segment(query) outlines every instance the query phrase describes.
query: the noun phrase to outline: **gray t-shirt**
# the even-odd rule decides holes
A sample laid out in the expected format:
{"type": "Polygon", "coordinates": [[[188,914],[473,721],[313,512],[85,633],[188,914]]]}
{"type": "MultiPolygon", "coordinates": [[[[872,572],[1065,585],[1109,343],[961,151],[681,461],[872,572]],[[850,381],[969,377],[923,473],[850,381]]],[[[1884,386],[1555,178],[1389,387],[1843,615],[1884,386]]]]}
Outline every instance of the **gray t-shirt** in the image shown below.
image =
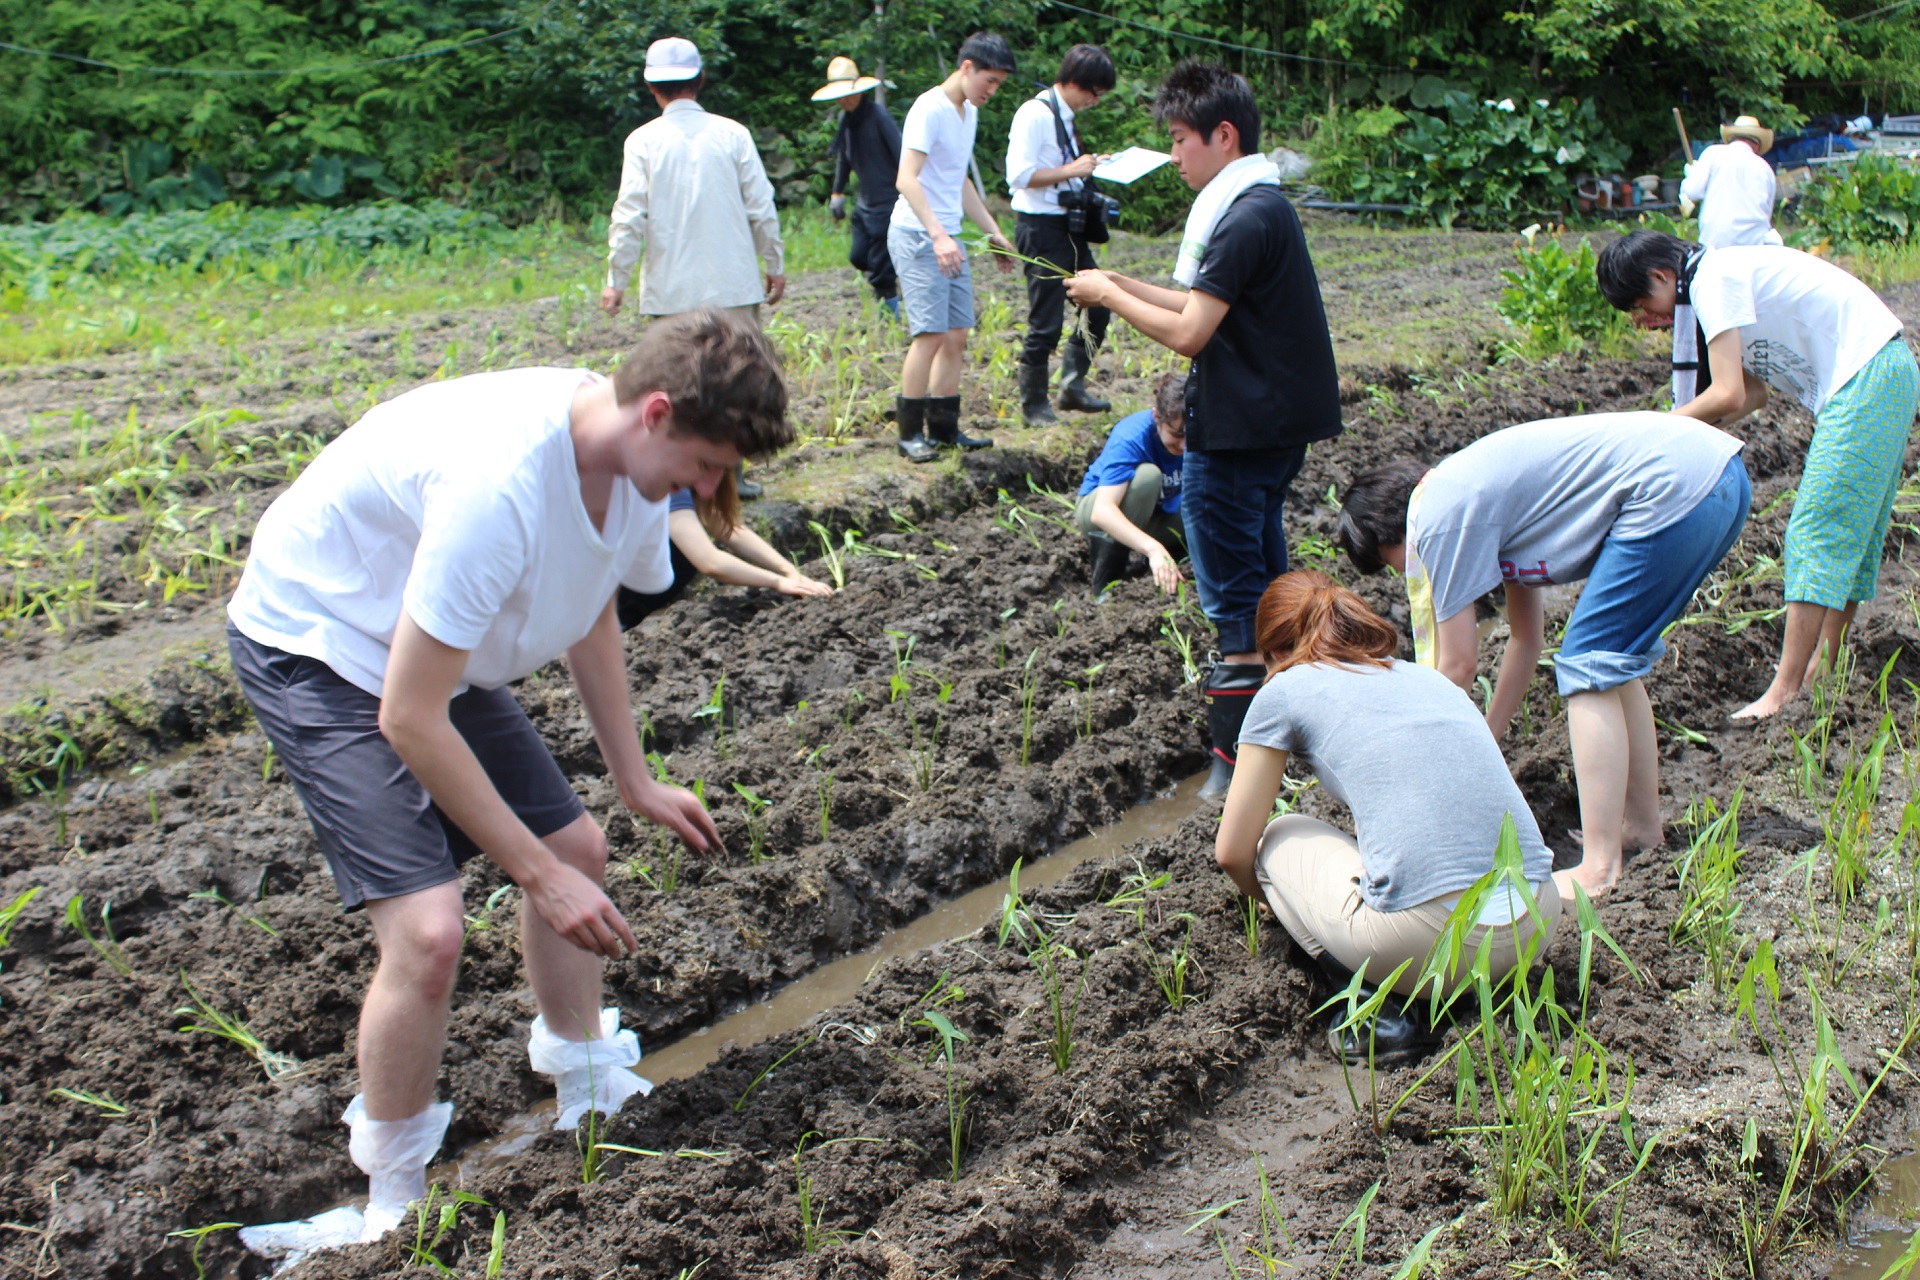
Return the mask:
{"type": "Polygon", "coordinates": [[[1304,761],[1328,792],[1350,808],[1365,876],[1360,890],[1366,905],[1380,912],[1400,911],[1467,888],[1492,868],[1503,817],[1512,814],[1529,881],[1537,884],[1551,873],[1552,857],[1484,719],[1466,693],[1433,669],[1395,660],[1390,668],[1301,664],[1270,678],[1254,696],[1238,742],[1282,750],[1304,761]]]}
{"type": "Polygon", "coordinates": [[[1429,475],[1410,517],[1410,537],[1431,581],[1435,620],[1446,621],[1504,580],[1534,587],[1586,579],[1606,538],[1639,539],[1658,533],[1682,519],[1714,488],[1729,460],[1743,448],[1739,440],[1699,421],[1670,413],[1635,411],[1541,420],[1494,432],[1445,459],[1429,475]]]}

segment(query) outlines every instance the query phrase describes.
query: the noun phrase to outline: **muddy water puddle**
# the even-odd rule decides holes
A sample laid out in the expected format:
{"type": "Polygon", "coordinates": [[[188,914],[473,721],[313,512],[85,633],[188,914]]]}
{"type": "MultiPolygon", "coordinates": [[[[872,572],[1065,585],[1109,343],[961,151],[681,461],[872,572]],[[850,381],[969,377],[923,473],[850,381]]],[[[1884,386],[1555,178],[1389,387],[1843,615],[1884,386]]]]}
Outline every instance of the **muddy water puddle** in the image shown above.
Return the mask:
{"type": "MultiPolygon", "coordinates": [[[[690,1077],[714,1062],[729,1046],[747,1047],[808,1024],[824,1012],[850,1001],[880,964],[969,934],[999,917],[1006,891],[1005,881],[995,880],[939,905],[912,923],[886,934],[872,946],[829,963],[757,1003],[644,1056],[637,1070],[655,1084],[690,1077]]],[[[1021,867],[1021,890],[1029,892],[1055,885],[1083,863],[1121,853],[1137,841],[1167,835],[1192,812],[1204,773],[1180,782],[1170,793],[1139,804],[1114,823],[1021,867]]],[[[506,1122],[498,1136],[479,1143],[429,1172],[430,1181],[459,1183],[514,1158],[551,1130],[556,1103],[548,1101],[506,1122]]]]}
{"type": "MultiPolygon", "coordinates": [[[[1847,1249],[1841,1251],[1827,1274],[1829,1280],[1920,1280],[1920,1264],[1889,1273],[1906,1246],[1920,1215],[1920,1149],[1887,1160],[1876,1173],[1868,1206],[1852,1221],[1847,1249]]],[[[1909,1135],[1910,1142],[1920,1148],[1920,1131],[1909,1135]]]]}

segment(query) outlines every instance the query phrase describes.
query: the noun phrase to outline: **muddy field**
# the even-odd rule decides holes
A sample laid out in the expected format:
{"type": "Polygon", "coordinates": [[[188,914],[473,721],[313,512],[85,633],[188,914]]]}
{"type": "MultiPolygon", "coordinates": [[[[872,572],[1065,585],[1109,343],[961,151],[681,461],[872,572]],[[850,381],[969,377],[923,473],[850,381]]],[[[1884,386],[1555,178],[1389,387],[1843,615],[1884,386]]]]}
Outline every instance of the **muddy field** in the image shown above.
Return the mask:
{"type": "MultiPolygon", "coordinates": [[[[1754,1035],[1704,980],[1701,954],[1670,942],[1689,802],[1743,788],[1738,933],[1772,942],[1783,972],[1778,1039],[1805,1060],[1817,1044],[1809,983],[1819,986],[1835,1054],[1863,1090],[1912,1033],[1908,858],[1895,836],[1912,784],[1920,626],[1911,535],[1895,530],[1877,601],[1861,612],[1856,677],[1834,710],[1811,789],[1793,778],[1811,710],[1758,732],[1723,719],[1764,685],[1779,633],[1754,613],[1780,605],[1776,558],[1810,421],[1775,409],[1748,430],[1755,517],[1652,679],[1671,846],[1637,856],[1599,917],[1633,968],[1596,946],[1586,1028],[1633,1074],[1630,1138],[1613,1110],[1573,1121],[1599,1189],[1628,1171],[1628,1144],[1658,1139],[1640,1176],[1571,1225],[1549,1195],[1508,1218],[1488,1208],[1487,1135],[1462,1132],[1451,1070],[1424,1084],[1380,1133],[1325,1049],[1325,982],[1268,920],[1251,955],[1233,892],[1212,865],[1212,809],[1030,896],[1081,999],[1068,1069],[1050,1057],[1046,989],[1025,951],[993,922],[931,950],[890,960],[806,1027],[735,1047],[609,1122],[600,1140],[661,1155],[609,1153],[589,1184],[573,1137],[548,1135],[477,1170],[462,1189],[485,1199],[447,1229],[310,1259],[297,1276],[381,1276],[436,1260],[464,1275],[485,1272],[496,1212],[504,1214],[502,1274],[550,1277],[1154,1277],[1262,1274],[1261,1168],[1286,1232],[1273,1254],[1304,1276],[1402,1276],[1425,1240],[1429,1275],[1747,1275],[1740,1223],[1770,1211],[1790,1167],[1791,1102],[1754,1035]],[[1835,915],[1822,847],[1836,781],[1883,716],[1872,682],[1885,668],[1901,747],[1885,758],[1868,886],[1835,915]],[[935,1013],[959,1033],[947,1072],[935,1013]],[[956,1155],[949,1102],[966,1097],[956,1155]],[[1184,952],[1184,990],[1165,985],[1184,952]]],[[[1133,580],[1101,607],[1087,599],[1085,543],[1060,523],[1092,437],[1086,428],[905,477],[883,444],[814,445],[773,468],[772,532],[800,548],[807,518],[863,533],[838,596],[808,601],[709,589],[651,619],[629,642],[633,697],[666,773],[703,789],[729,846],[724,856],[681,860],[619,814],[570,684],[556,666],[524,683],[518,694],[615,845],[610,891],[643,944],[607,987],[650,1052],[708,1026],[951,898],[1104,824],[1205,766],[1200,704],[1171,633],[1206,648],[1203,621],[1133,580]],[[810,503],[808,467],[865,477],[810,503]]],[[[45,753],[12,759],[16,801],[0,813],[0,906],[37,887],[1,953],[0,1274],[135,1277],[193,1274],[191,1228],[307,1216],[363,1189],[336,1118],[353,1092],[353,1020],[374,953],[364,921],[342,916],[297,802],[237,703],[208,637],[217,599],[197,595],[75,638],[8,638],[8,678],[76,719],[88,708],[113,764],[46,787],[45,753]],[[186,985],[296,1062],[274,1080],[237,1044],[193,1032],[186,985]],[[138,701],[108,698],[115,679],[144,681],[138,701]],[[77,894],[91,943],[65,915],[77,894]]],[[[1296,485],[1289,540],[1307,551],[1332,528],[1326,489],[1387,456],[1438,456],[1516,420],[1654,403],[1664,371],[1647,359],[1493,368],[1465,359],[1440,370],[1348,369],[1349,435],[1315,451],[1296,485]]],[[[440,1094],[456,1106],[443,1157],[502,1132],[542,1099],[523,1047],[533,1004],[517,965],[516,896],[489,867],[467,870],[471,930],[440,1094]]],[[[1825,1275],[1843,1201],[1873,1161],[1848,1143],[1905,1149],[1914,1094],[1900,1072],[1867,1099],[1828,1183],[1789,1206],[1806,1228],[1758,1268],[1766,1275],[1825,1275]]],[[[1566,854],[1577,815],[1563,715],[1539,680],[1507,754],[1551,844],[1566,854]]],[[[210,1274],[261,1274],[226,1230],[198,1250],[210,1274]]],[[[1568,926],[1550,953],[1560,991],[1576,989],[1581,935],[1568,926]]],[[[1108,383],[1138,403],[1148,378],[1109,352],[1108,383]]],[[[1385,614],[1405,613],[1382,580],[1361,587],[1385,614]]],[[[1374,1082],[1383,1099],[1415,1086],[1410,1068],[1374,1082]]],[[[280,481],[263,469],[247,500],[256,514],[280,481]]],[[[32,382],[35,411],[54,405],[51,373],[32,382]]],[[[1374,287],[1359,274],[1329,281],[1345,297],[1374,287]]],[[[1855,1101],[1836,1071],[1829,1092],[1842,1115],[1855,1101]]],[[[1338,818],[1312,788],[1300,809],[1338,818]]]]}

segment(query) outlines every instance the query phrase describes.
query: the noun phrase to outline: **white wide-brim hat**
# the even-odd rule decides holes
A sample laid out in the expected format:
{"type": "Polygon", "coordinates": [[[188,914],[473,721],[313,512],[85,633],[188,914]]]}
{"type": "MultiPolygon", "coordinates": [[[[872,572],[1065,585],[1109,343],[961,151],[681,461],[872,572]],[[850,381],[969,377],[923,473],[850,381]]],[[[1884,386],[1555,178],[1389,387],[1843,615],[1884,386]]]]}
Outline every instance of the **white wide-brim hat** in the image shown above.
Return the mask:
{"type": "Polygon", "coordinates": [[[811,95],[811,100],[818,102],[832,101],[871,90],[881,83],[876,77],[861,76],[856,63],[850,57],[838,56],[830,61],[827,71],[828,83],[811,95]]]}
{"type": "Polygon", "coordinates": [[[1759,153],[1764,155],[1771,148],[1774,138],[1773,130],[1762,127],[1755,117],[1743,115],[1736,118],[1733,124],[1720,126],[1722,142],[1726,143],[1742,138],[1749,140],[1758,148],[1759,153]]]}
{"type": "Polygon", "coordinates": [[[699,76],[703,68],[702,59],[695,45],[689,40],[679,37],[667,37],[653,42],[648,48],[643,77],[649,83],[685,82],[699,76]]]}

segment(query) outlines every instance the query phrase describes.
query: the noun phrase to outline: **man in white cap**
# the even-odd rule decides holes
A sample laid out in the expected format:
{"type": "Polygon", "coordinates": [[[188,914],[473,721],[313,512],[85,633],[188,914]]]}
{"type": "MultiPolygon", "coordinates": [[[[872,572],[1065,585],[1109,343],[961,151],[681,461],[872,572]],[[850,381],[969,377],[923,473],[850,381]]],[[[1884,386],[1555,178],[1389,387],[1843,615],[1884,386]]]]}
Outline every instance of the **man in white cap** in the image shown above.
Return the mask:
{"type": "Polygon", "coordinates": [[[708,113],[696,101],[704,82],[702,58],[691,40],[669,36],[648,47],[644,75],[663,114],[631,133],[625,143],[622,179],[609,230],[608,274],[600,305],[609,315],[618,314],[634,267],[642,261],[639,311],[654,316],[679,314],[705,305],[756,316],[760,302],[778,302],[785,292],[784,252],[772,188],[749,131],[736,121],[708,113]]]}
{"type": "Polygon", "coordinates": [[[1742,115],[1731,125],[1721,125],[1722,144],[1707,147],[1699,158],[1689,165],[1680,192],[1684,211],[1691,212],[1691,206],[1700,205],[1699,242],[1708,249],[1739,245],[1782,244],[1781,236],[1770,225],[1776,191],[1774,169],[1762,158],[1772,146],[1774,132],[1761,126],[1755,117],[1742,115]]]}
{"type": "Polygon", "coordinates": [[[888,226],[898,195],[895,183],[901,153],[901,132],[888,110],[870,99],[869,92],[881,83],[874,77],[861,75],[853,59],[838,55],[827,65],[828,82],[810,96],[814,102],[837,102],[842,113],[829,153],[835,164],[829,207],[835,221],[848,218],[846,190],[849,175],[858,179],[858,195],[851,217],[850,263],[866,276],[878,299],[895,317],[899,317],[898,278],[887,247],[888,226]]]}

